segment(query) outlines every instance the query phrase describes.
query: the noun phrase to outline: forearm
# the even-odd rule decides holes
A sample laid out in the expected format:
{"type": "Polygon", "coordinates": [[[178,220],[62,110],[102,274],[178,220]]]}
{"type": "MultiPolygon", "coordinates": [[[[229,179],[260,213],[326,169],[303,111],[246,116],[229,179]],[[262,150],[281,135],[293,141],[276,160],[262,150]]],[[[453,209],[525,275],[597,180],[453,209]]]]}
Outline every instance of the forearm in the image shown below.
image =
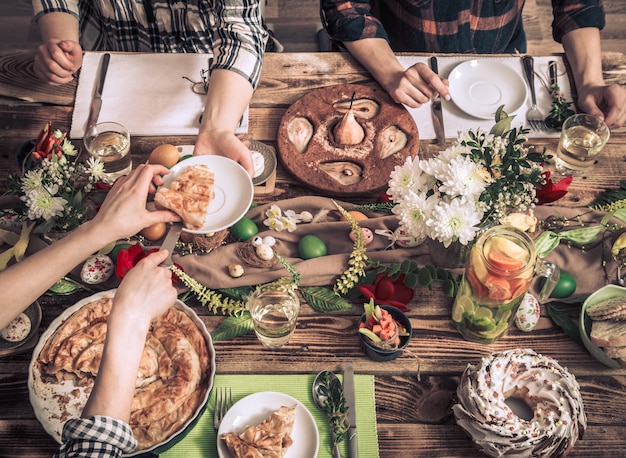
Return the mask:
{"type": "Polygon", "coordinates": [[[207,132],[214,131],[234,133],[244,112],[248,105],[253,94],[253,87],[243,76],[235,72],[228,70],[217,69],[212,72],[200,132],[207,132]]]}
{"type": "Polygon", "coordinates": [[[101,415],[112,417],[129,423],[130,415],[140,361],[150,321],[141,316],[134,316],[124,313],[116,316],[113,310],[108,319],[107,334],[102,359],[94,387],[82,413],[82,417],[101,415]]]}
{"type": "Polygon", "coordinates": [[[386,40],[379,38],[368,38],[355,41],[343,42],[343,44],[348,50],[372,75],[389,93],[391,88],[390,85],[394,82],[393,74],[404,73],[404,69],[396,57],[386,40]]]}
{"type": "Polygon", "coordinates": [[[79,26],[77,18],[68,13],[56,12],[55,12],[42,15],[37,22],[43,42],[52,41],[60,42],[61,41],[70,41],[79,42],[79,26]]]}
{"type": "Polygon", "coordinates": [[[0,325],[0,329],[5,327],[16,316],[39,297],[50,287],[82,261],[105,245],[109,241],[97,232],[97,228],[93,227],[90,223],[86,223],[54,244],[26,257],[21,261],[13,265],[0,273],[0,325]]]}
{"type": "Polygon", "coordinates": [[[567,59],[571,68],[576,86],[579,90],[584,87],[591,86],[595,86],[604,84],[602,72],[600,32],[597,28],[588,27],[574,30],[563,36],[563,45],[567,59]]]}

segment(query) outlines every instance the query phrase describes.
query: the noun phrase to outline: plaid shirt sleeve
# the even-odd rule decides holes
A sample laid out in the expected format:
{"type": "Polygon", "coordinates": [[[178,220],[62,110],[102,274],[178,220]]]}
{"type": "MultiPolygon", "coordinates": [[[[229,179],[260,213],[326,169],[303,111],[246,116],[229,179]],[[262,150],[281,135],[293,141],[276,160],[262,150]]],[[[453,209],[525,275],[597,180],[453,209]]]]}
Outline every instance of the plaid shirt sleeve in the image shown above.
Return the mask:
{"type": "Polygon", "coordinates": [[[63,443],[54,458],[65,458],[87,456],[94,458],[120,457],[125,453],[133,452],[138,445],[128,424],[114,418],[105,416],[91,416],[93,417],[72,419],[66,422],[63,427],[62,438],[63,443]]]}
{"type": "MultiPolygon", "coordinates": [[[[431,0],[397,0],[390,2],[379,0],[321,0],[321,11],[322,21],[331,38],[340,42],[354,41],[366,38],[382,38],[387,40],[395,52],[481,53],[488,54],[526,52],[526,37],[522,23],[524,0],[457,0],[450,2],[431,0]]],[[[553,25],[553,38],[560,42],[564,34],[581,27],[605,27],[604,14],[599,0],[552,0],[554,18],[553,25]]]]}

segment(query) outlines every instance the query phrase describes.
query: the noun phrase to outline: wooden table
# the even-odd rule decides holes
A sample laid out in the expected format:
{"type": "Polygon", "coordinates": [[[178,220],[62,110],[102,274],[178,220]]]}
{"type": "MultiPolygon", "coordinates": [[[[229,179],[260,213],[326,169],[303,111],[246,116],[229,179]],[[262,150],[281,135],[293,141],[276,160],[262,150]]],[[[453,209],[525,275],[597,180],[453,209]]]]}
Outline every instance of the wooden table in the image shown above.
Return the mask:
{"type": "MultiPolygon", "coordinates": [[[[353,335],[362,309],[358,303],[348,312],[324,314],[304,305],[298,321],[298,328],[287,347],[279,351],[263,350],[252,333],[232,340],[216,342],[218,372],[225,373],[311,373],[324,369],[338,370],[351,361],[357,373],[375,374],[377,424],[381,457],[438,456],[444,457],[481,456],[456,423],[450,409],[460,375],[468,363],[476,363],[487,354],[517,347],[530,348],[555,358],[574,373],[580,383],[589,425],[583,440],[578,441],[571,456],[582,457],[625,456],[626,444],[626,370],[609,369],[591,357],[548,319],[544,309],[537,329],[531,334],[512,329],[506,337],[489,346],[464,341],[450,323],[450,299],[438,289],[419,288],[409,313],[414,332],[409,349],[421,358],[421,383],[416,379],[416,361],[408,357],[385,363],[372,362],[363,354],[356,338],[347,340],[346,335],[353,335]]],[[[58,89],[45,86],[33,79],[31,55],[25,51],[0,54],[0,132],[0,186],[5,187],[8,170],[15,167],[14,152],[25,140],[35,137],[46,121],[63,130],[69,130],[75,89],[75,83],[58,89]]],[[[310,90],[336,83],[374,84],[369,74],[348,56],[334,53],[304,53],[300,54],[271,54],[266,56],[260,85],[251,103],[249,121],[251,138],[273,145],[280,119],[286,108],[310,90]]],[[[55,451],[56,445],[36,420],[29,401],[25,381],[31,351],[24,354],[0,359],[0,456],[48,457],[55,451]]],[[[599,162],[584,179],[575,180],[568,195],[558,204],[585,207],[600,189],[616,188],[626,173],[626,136],[622,130],[613,134],[599,162]]],[[[275,193],[256,201],[262,203],[301,195],[312,192],[296,182],[279,166],[275,193]]],[[[186,137],[166,138],[133,138],[133,158],[138,164],[156,145],[166,141],[176,144],[191,144],[195,139],[186,137]]],[[[61,311],[85,295],[77,294],[68,297],[42,298],[44,309],[41,333],[61,311]]],[[[213,316],[198,306],[197,310],[211,332],[222,320],[223,316],[213,316]]],[[[437,148],[430,142],[423,142],[422,154],[431,154],[437,148]]],[[[536,141],[553,149],[556,141],[536,141]]],[[[362,196],[362,200],[371,200],[373,196],[362,196]]],[[[361,457],[370,456],[363,449],[361,457]]]]}

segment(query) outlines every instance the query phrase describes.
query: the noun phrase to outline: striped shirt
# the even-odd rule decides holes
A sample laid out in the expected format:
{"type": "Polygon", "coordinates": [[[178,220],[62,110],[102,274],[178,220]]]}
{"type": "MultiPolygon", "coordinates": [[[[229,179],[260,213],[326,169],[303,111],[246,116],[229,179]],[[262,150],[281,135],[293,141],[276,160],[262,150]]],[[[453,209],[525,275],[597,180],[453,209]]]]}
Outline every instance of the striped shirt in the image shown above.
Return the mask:
{"type": "Polygon", "coordinates": [[[199,53],[213,53],[212,69],[218,68],[234,71],[242,75],[256,88],[260,75],[263,56],[268,36],[261,17],[259,0],[108,0],[32,0],[35,20],[47,13],[56,12],[68,13],[78,18],[81,46],[86,50],[97,51],[199,53]]]}
{"type": "Polygon", "coordinates": [[[128,454],[134,451],[138,445],[129,425],[121,420],[105,416],[93,416],[86,418],[77,418],[68,420],[64,425],[62,435],[62,445],[54,456],[56,458],[65,458],[85,456],[92,458],[98,458],[121,457],[124,453],[128,454]]]}
{"type": "MultiPolygon", "coordinates": [[[[394,52],[421,52],[490,54],[526,52],[526,36],[522,21],[522,10],[526,0],[321,0],[321,7],[325,27],[332,39],[339,42],[354,41],[365,38],[385,38],[394,52]]],[[[553,38],[560,43],[563,35],[575,29],[585,27],[603,28],[605,24],[604,12],[599,0],[552,0],[553,12],[553,38]]]]}

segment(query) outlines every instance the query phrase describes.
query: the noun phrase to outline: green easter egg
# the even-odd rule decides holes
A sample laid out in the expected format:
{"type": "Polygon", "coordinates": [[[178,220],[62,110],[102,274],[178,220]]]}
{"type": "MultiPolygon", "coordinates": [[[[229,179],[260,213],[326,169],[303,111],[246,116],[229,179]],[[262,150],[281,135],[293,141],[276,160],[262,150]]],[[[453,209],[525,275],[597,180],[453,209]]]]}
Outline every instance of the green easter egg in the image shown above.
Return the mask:
{"type": "Polygon", "coordinates": [[[256,224],[251,218],[244,217],[241,219],[231,227],[229,231],[232,237],[236,240],[241,242],[246,241],[255,235],[259,232],[258,228],[256,224]]]}
{"type": "Polygon", "coordinates": [[[300,239],[298,247],[299,254],[302,259],[310,259],[327,255],[327,249],[326,245],[323,240],[318,237],[314,235],[305,235],[300,239]]]}
{"type": "MultiPolygon", "coordinates": [[[[550,296],[552,298],[562,299],[566,298],[570,296],[575,292],[576,288],[576,281],[572,275],[565,271],[561,271],[559,280],[553,291],[550,296]]],[[[542,280],[542,286],[545,281],[546,280],[542,280]]]]}

